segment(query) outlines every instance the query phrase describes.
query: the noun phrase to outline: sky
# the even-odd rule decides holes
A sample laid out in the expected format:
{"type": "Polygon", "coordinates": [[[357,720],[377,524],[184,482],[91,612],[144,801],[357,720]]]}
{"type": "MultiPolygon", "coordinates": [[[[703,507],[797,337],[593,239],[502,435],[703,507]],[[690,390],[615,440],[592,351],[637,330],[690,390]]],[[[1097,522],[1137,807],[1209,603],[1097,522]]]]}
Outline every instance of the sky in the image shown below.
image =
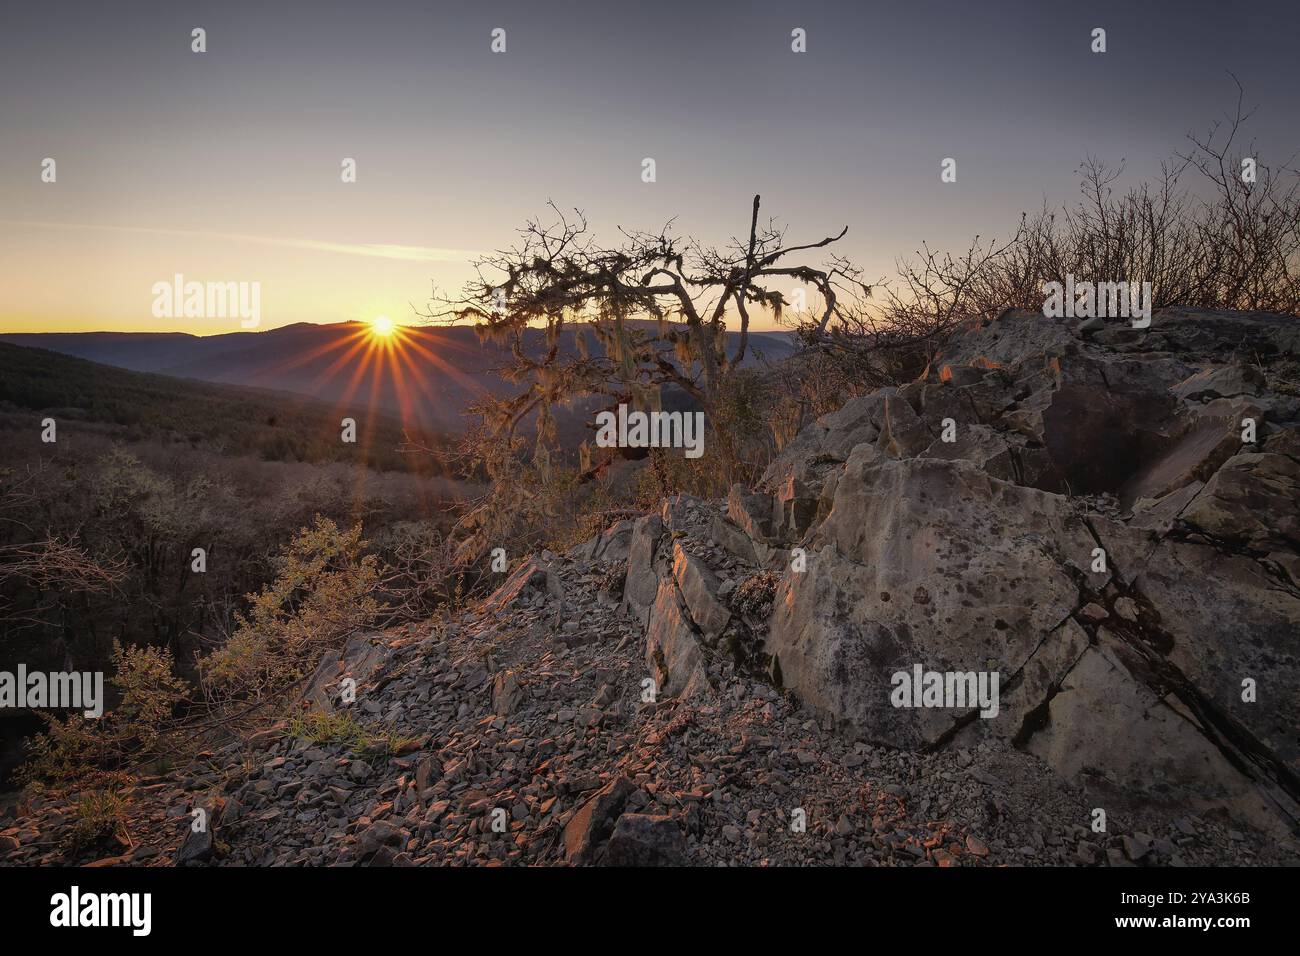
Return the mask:
{"type": "Polygon", "coordinates": [[[1023,212],[1074,199],[1078,164],[1088,155],[1126,163],[1128,182],[1145,177],[1235,103],[1234,72],[1259,110],[1250,127],[1264,162],[1300,152],[1300,4],[1289,2],[899,2],[416,2],[63,2],[9,5],[0,22],[0,331],[239,331],[239,316],[154,316],[156,282],[258,282],[261,327],[390,317],[414,325],[433,288],[454,292],[471,276],[470,258],[511,243],[518,227],[553,203],[585,211],[598,237],[617,239],[616,227],[655,228],[675,217],[677,231],[719,244],[746,231],[752,195],[801,242],[850,229],[837,248],[876,279],[922,243],[960,250],[975,236],[1006,236],[1023,212]],[[940,162],[957,159],[957,181],[941,183],[940,162]],[[341,182],[343,158],[356,159],[356,183],[341,182]],[[1095,27],[1106,29],[1106,53],[1089,50],[1095,27]],[[191,51],[193,28],[206,30],[206,53],[191,51]],[[795,28],[806,30],[806,53],[790,50],[795,28]],[[644,158],[656,160],[656,182],[641,181],[644,158]],[[490,50],[495,28],[505,29],[505,53],[490,50]],[[55,159],[56,182],[42,182],[44,159],[55,159]]]}

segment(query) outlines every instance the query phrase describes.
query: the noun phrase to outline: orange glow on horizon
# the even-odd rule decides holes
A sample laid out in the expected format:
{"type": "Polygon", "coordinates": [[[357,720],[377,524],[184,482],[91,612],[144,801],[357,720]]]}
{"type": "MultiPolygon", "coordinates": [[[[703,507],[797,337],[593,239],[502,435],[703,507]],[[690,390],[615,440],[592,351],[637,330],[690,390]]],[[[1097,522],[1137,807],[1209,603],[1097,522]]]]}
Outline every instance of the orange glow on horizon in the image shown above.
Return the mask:
{"type": "MultiPolygon", "coordinates": [[[[377,399],[381,390],[390,390],[397,400],[396,414],[402,424],[424,429],[436,418],[432,411],[442,401],[435,383],[441,377],[450,377],[476,395],[483,394],[483,386],[420,339],[428,337],[420,329],[399,325],[382,315],[363,323],[357,323],[351,331],[333,341],[300,354],[267,370],[268,377],[273,379],[276,368],[284,370],[325,361],[306,390],[309,395],[336,378],[344,379],[343,392],[338,402],[339,412],[346,413],[360,397],[365,402],[371,415],[378,410],[377,399]],[[363,396],[363,385],[368,385],[369,396],[363,396]]],[[[454,343],[444,343],[445,347],[458,351],[464,347],[454,343]]]]}

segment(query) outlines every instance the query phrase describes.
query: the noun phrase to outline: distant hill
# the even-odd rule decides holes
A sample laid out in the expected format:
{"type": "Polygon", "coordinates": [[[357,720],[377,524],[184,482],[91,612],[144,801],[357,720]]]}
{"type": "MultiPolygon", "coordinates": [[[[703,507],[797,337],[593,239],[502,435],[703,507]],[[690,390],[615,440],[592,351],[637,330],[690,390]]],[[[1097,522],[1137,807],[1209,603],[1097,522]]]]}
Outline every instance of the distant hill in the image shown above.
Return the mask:
{"type": "MultiPolygon", "coordinates": [[[[342,442],[340,422],[348,413],[332,405],[290,392],[232,386],[130,371],[46,350],[0,343],[0,410],[3,430],[13,432],[23,411],[48,413],[64,427],[69,422],[88,423],[100,432],[128,441],[155,440],[206,446],[227,454],[243,454],[272,461],[300,462],[361,462],[377,470],[407,470],[431,467],[426,456],[401,455],[404,425],[393,416],[381,413],[355,415],[359,434],[354,446],[342,442]]],[[[412,438],[435,444],[443,439],[437,432],[420,430],[409,424],[405,428],[412,438]]],[[[39,442],[39,428],[33,423],[27,433],[33,442],[39,442]]]]}
{"type": "MultiPolygon", "coordinates": [[[[333,324],[300,323],[271,330],[202,337],[181,333],[13,333],[0,335],[0,342],[45,349],[125,369],[235,385],[293,391],[358,412],[372,404],[396,414],[405,422],[432,431],[460,432],[467,425],[466,406],[487,395],[510,392],[518,387],[502,381],[494,371],[508,361],[509,350],[495,343],[480,343],[471,327],[422,326],[402,327],[402,349],[373,351],[370,363],[364,362],[370,343],[365,324],[350,322],[333,324]]],[[[762,356],[772,361],[788,357],[794,349],[786,332],[751,333],[747,365],[762,356]]],[[[539,351],[545,346],[541,331],[529,335],[528,348],[539,351]]],[[[566,353],[575,351],[573,336],[568,334],[560,346],[566,353]]]]}
{"type": "MultiPolygon", "coordinates": [[[[0,335],[0,342],[49,350],[135,371],[156,372],[191,361],[202,351],[219,352],[222,347],[220,340],[230,338],[222,335],[207,339],[184,333],[53,332],[49,333],[20,333],[0,335]]],[[[235,347],[243,347],[237,343],[230,343],[235,347]]]]}

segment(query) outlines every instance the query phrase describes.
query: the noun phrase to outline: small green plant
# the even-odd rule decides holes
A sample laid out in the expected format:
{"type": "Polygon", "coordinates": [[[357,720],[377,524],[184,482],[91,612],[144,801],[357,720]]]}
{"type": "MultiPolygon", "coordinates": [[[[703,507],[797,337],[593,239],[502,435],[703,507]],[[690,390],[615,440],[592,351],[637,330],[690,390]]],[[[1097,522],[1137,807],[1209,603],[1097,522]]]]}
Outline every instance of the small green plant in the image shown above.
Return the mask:
{"type": "Polygon", "coordinates": [[[351,711],[340,710],[328,712],[311,712],[291,719],[287,728],[288,736],[317,745],[344,744],[354,749],[365,739],[365,733],[351,711]]]}
{"type": "Polygon", "coordinates": [[[110,791],[100,790],[84,795],[73,808],[75,820],[70,839],[74,850],[100,845],[110,840],[117,839],[126,842],[125,802],[120,795],[110,791]]]}
{"type": "Polygon", "coordinates": [[[289,736],[317,745],[344,745],[355,755],[362,758],[393,756],[411,752],[419,743],[419,738],[400,734],[390,726],[375,732],[367,731],[356,719],[351,711],[341,710],[326,713],[314,712],[295,717],[289,723],[287,729],[289,736]]]}

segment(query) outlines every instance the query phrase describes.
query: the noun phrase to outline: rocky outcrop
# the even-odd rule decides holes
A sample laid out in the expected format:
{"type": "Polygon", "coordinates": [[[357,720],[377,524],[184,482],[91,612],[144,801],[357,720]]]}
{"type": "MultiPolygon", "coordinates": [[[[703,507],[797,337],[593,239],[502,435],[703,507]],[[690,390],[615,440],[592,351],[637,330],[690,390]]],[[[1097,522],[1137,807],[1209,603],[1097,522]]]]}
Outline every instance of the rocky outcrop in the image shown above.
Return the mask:
{"type": "MultiPolygon", "coordinates": [[[[563,600],[562,588],[552,569],[552,555],[545,553],[540,556],[531,556],[508,577],[485,602],[485,607],[499,613],[522,603],[527,604],[537,600],[563,600]]],[[[590,551],[596,550],[596,544],[601,538],[584,546],[590,551]]]]}
{"type": "Polygon", "coordinates": [[[610,526],[607,530],[575,548],[572,555],[577,559],[590,562],[617,563],[627,559],[634,534],[634,526],[632,520],[622,520],[610,526]]]}
{"type": "MultiPolygon", "coordinates": [[[[1094,538],[1063,497],[993,479],[970,462],[920,458],[896,460],[885,457],[873,444],[854,449],[838,481],[833,508],[809,542],[808,571],[785,576],[780,583],[767,647],[777,660],[784,684],[816,710],[894,744],[914,748],[931,747],[947,739],[970,717],[970,711],[892,706],[891,681],[897,671],[911,672],[916,662],[933,671],[998,671],[1005,685],[1039,652],[1052,653],[1065,624],[1080,605],[1080,587],[1086,586],[1094,538]]],[[[1097,574],[1094,587],[1103,589],[1107,575],[1097,574]]],[[[1006,687],[1003,695],[1011,704],[1015,690],[1006,687]]]]}
{"type": "Polygon", "coordinates": [[[362,689],[367,681],[371,680],[390,655],[392,648],[378,633],[357,633],[348,638],[341,652],[326,654],[305,682],[301,696],[305,707],[315,712],[329,712],[339,706],[345,680],[352,680],[354,689],[362,689]]]}
{"type": "Polygon", "coordinates": [[[641,517],[635,522],[631,538],[627,563],[623,597],[626,607],[643,626],[648,622],[648,613],[658,596],[659,582],[656,560],[659,545],[663,535],[663,523],[658,515],[652,514],[641,517]]]}
{"type": "Polygon", "coordinates": [[[718,666],[734,666],[750,633],[747,625],[735,617],[726,600],[742,579],[755,572],[756,553],[752,539],[711,504],[687,495],[666,500],[661,514],[642,517],[634,526],[624,587],[624,607],[629,615],[644,624],[646,665],[656,684],[656,693],[671,697],[689,697],[708,693],[718,680],[718,666]]]}
{"type": "Polygon", "coordinates": [[[1300,789],[1300,657],[1295,642],[1300,630],[1300,439],[1300,392],[1295,377],[1300,320],[1272,316],[1181,311],[1158,314],[1146,332],[1104,323],[1100,329],[1016,311],[962,332],[920,381],[858,398],[804,430],[771,466],[758,489],[733,489],[727,511],[758,549],[805,548],[808,569],[782,573],[764,649],[784,686],[821,717],[874,740],[922,752],[996,738],[1041,757],[1055,771],[1105,800],[1220,808],[1259,826],[1294,826],[1300,789]],[[998,675],[997,714],[980,714],[979,706],[900,706],[892,691],[918,665],[925,673],[998,675]]]}

